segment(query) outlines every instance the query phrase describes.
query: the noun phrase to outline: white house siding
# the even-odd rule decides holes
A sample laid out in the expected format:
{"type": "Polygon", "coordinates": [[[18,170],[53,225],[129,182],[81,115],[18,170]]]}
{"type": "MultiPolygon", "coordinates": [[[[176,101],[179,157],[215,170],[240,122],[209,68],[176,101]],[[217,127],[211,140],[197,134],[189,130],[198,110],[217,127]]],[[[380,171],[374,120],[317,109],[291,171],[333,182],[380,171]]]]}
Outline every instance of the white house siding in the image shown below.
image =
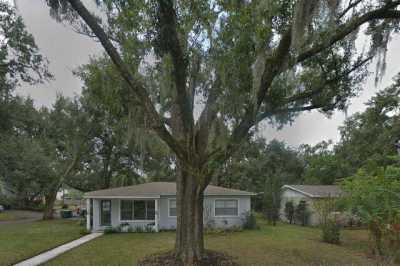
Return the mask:
{"type": "MultiPolygon", "coordinates": [[[[140,227],[144,228],[145,227],[149,224],[154,223],[154,221],[121,221],[120,216],[120,203],[121,199],[111,199],[111,222],[111,227],[117,227],[123,223],[127,223],[133,228],[140,227]]],[[[105,229],[105,228],[110,226],[101,226],[100,221],[100,203],[102,199],[93,199],[93,226],[92,230],[95,231],[101,231],[105,229]]],[[[110,200],[110,199],[103,199],[106,200],[110,200]]],[[[150,199],[146,199],[144,200],[148,200],[150,199]]],[[[139,200],[141,199],[136,199],[139,200]]],[[[159,199],[154,199],[157,200],[159,199]]]]}
{"type": "Polygon", "coordinates": [[[94,231],[98,231],[103,229],[102,228],[100,225],[100,200],[96,199],[93,199],[93,223],[92,227],[93,226],[92,230],[94,231]]]}
{"type": "Polygon", "coordinates": [[[159,228],[162,230],[166,230],[175,229],[176,227],[176,217],[169,217],[169,200],[171,199],[175,199],[175,197],[169,196],[164,196],[160,198],[160,202],[159,219],[159,228]]]}
{"type": "Polygon", "coordinates": [[[299,192],[286,188],[285,189],[282,194],[281,199],[280,217],[282,221],[288,222],[286,218],[285,213],[284,211],[286,202],[291,201],[292,201],[295,207],[296,207],[298,203],[302,200],[305,200],[307,203],[307,208],[310,213],[309,220],[309,225],[313,225],[314,226],[319,224],[319,217],[314,208],[313,203],[314,199],[303,194],[299,192]]]}
{"type": "MultiPolygon", "coordinates": [[[[219,228],[225,228],[235,226],[241,226],[243,223],[243,218],[245,214],[251,210],[251,201],[249,196],[205,196],[204,205],[204,225],[211,224],[219,228]],[[233,199],[238,200],[238,216],[220,217],[214,215],[214,209],[215,199],[233,199]]],[[[160,228],[165,230],[172,229],[176,229],[176,217],[169,217],[169,199],[175,199],[175,197],[170,196],[168,197],[161,197],[160,202],[160,220],[159,224],[160,228]]]]}
{"type": "MultiPolygon", "coordinates": [[[[250,196],[206,196],[204,203],[204,224],[211,224],[219,228],[225,228],[235,226],[241,226],[243,223],[243,218],[245,214],[251,210],[251,203],[250,196]],[[216,199],[233,199],[238,200],[238,216],[220,217],[214,215],[214,205],[216,199]]],[[[158,200],[159,215],[158,225],[160,230],[170,230],[176,228],[176,217],[169,217],[169,199],[175,199],[175,196],[163,196],[158,200]]],[[[116,227],[125,222],[120,220],[120,199],[111,199],[111,226],[116,227]]],[[[93,199],[93,231],[100,231],[105,229],[105,227],[100,225],[100,201],[103,199],[93,199]]],[[[154,221],[129,221],[128,223],[134,228],[138,226],[144,227],[153,222],[154,221]]]]}

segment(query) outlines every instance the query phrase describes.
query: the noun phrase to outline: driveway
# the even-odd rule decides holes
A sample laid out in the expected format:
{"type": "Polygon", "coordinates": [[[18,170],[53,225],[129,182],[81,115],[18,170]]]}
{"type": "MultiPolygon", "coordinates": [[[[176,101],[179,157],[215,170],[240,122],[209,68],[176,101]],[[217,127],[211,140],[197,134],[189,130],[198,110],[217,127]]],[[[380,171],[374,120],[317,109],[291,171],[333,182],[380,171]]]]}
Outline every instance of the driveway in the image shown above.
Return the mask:
{"type": "Polygon", "coordinates": [[[27,223],[33,222],[41,219],[43,214],[40,212],[21,210],[7,210],[9,211],[5,211],[0,214],[0,225],[6,224],[27,223]]]}

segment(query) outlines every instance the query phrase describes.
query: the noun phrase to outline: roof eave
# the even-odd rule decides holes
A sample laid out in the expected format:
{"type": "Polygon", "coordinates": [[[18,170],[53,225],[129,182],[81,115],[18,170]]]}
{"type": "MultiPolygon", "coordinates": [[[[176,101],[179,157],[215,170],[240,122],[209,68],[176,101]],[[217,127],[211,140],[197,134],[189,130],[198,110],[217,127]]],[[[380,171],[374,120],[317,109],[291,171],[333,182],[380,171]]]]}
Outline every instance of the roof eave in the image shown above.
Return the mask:
{"type": "Polygon", "coordinates": [[[146,195],[128,196],[117,196],[93,195],[84,195],[83,198],[90,199],[152,199],[156,198],[156,199],[160,198],[160,195],[146,195]]]}
{"type": "Polygon", "coordinates": [[[283,188],[288,188],[292,190],[300,193],[311,198],[315,198],[317,196],[312,194],[311,194],[295,188],[289,185],[284,185],[283,188]]]}
{"type": "MultiPolygon", "coordinates": [[[[176,196],[176,194],[172,194],[171,192],[171,194],[151,195],[147,195],[127,196],[117,196],[93,195],[84,195],[83,198],[89,199],[93,198],[94,199],[99,199],[103,198],[108,199],[108,198],[113,199],[122,199],[129,198],[127,199],[144,198],[159,198],[163,196],[176,196]]],[[[211,194],[206,194],[203,196],[227,196],[231,197],[244,196],[254,196],[258,195],[256,193],[240,194],[219,194],[213,193],[211,194]]]]}

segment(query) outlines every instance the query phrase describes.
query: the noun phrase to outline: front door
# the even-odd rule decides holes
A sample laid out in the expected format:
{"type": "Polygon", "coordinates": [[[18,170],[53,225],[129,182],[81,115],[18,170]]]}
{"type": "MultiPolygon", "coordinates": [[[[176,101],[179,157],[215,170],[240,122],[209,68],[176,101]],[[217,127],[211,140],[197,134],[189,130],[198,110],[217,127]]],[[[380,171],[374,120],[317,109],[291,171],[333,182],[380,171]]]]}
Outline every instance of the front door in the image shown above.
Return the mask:
{"type": "Polygon", "coordinates": [[[101,200],[100,210],[100,214],[101,226],[110,226],[111,224],[111,201],[109,200],[101,200]]]}

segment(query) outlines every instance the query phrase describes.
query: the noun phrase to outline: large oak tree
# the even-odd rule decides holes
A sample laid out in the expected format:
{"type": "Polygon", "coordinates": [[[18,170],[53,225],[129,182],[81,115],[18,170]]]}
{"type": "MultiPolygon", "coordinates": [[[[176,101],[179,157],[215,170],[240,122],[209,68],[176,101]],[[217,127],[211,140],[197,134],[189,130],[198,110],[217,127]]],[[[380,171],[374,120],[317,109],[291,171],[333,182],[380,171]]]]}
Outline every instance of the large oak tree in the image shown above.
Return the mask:
{"type": "Polygon", "coordinates": [[[211,1],[207,0],[191,1],[167,0],[96,0],[104,12],[103,22],[89,11],[80,0],[46,0],[57,20],[68,20],[82,33],[98,39],[123,79],[128,90],[124,96],[132,100],[132,108],[140,107],[146,118],[146,128],[159,136],[176,156],[177,174],[177,229],[175,249],[177,259],[185,265],[198,265],[204,256],[203,225],[203,192],[218,169],[238,148],[243,140],[256,129],[257,124],[264,120],[281,125],[291,121],[301,112],[316,109],[328,114],[336,109],[344,109],[350,97],[356,95],[366,74],[366,65],[378,54],[378,71],[384,70],[384,57],[390,34],[398,30],[400,0],[372,0],[326,1],[310,0],[268,1],[211,1]],[[365,34],[368,49],[363,53],[356,50],[355,41],[360,28],[366,29],[365,34]],[[222,134],[221,127],[227,131],[222,134]]]}

